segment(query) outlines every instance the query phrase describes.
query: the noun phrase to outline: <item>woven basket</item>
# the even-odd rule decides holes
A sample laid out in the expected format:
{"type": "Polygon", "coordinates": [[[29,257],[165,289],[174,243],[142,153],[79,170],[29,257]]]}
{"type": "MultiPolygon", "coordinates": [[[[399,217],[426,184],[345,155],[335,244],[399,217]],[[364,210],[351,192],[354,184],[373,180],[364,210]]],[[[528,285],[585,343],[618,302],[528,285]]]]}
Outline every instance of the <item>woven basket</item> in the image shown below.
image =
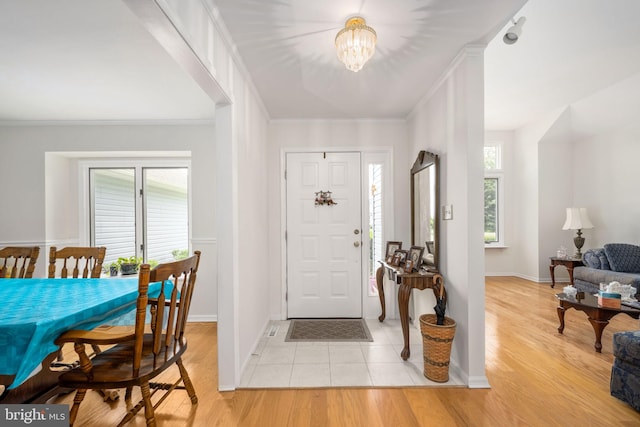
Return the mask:
{"type": "Polygon", "coordinates": [[[435,382],[447,382],[449,378],[449,362],[452,342],[455,334],[456,322],[452,319],[445,316],[444,325],[436,325],[437,319],[436,314],[425,314],[420,316],[420,323],[423,340],[424,374],[425,377],[435,382]]]}

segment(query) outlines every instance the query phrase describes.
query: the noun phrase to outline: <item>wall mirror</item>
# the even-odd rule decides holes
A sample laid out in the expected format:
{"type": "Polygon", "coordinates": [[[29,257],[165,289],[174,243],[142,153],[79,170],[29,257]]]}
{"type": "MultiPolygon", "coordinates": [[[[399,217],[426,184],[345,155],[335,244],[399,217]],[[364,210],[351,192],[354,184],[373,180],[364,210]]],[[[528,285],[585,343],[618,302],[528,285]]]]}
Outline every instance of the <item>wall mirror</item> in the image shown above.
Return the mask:
{"type": "Polygon", "coordinates": [[[425,247],[422,267],[432,271],[438,271],[439,251],[439,161],[438,155],[425,151],[421,151],[411,169],[411,223],[412,245],[425,247]]]}

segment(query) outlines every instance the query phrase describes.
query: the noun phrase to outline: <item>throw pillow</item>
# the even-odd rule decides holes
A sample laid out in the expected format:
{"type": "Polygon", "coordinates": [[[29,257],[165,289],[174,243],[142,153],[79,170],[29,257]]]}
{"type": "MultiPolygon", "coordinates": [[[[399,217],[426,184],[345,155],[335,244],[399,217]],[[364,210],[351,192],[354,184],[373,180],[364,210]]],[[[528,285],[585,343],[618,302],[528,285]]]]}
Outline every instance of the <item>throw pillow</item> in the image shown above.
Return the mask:
{"type": "Polygon", "coordinates": [[[630,244],[616,243],[604,244],[604,250],[612,271],[633,273],[640,272],[640,246],[630,244]]]}
{"type": "Polygon", "coordinates": [[[598,258],[600,259],[601,265],[601,269],[604,270],[610,270],[611,268],[606,254],[604,250],[604,248],[600,248],[598,252],[597,253],[598,258]]]}
{"type": "Polygon", "coordinates": [[[583,257],[583,261],[586,266],[591,268],[605,270],[610,270],[610,266],[603,248],[594,248],[588,250],[584,252],[583,257]]]}

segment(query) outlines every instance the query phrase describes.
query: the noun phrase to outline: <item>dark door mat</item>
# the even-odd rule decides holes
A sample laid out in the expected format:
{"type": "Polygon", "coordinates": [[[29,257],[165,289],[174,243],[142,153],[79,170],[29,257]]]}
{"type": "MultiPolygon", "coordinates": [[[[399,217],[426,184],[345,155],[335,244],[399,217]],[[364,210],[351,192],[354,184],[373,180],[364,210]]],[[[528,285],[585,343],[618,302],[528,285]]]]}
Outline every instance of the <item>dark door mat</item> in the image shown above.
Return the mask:
{"type": "Polygon", "coordinates": [[[302,342],[306,341],[313,342],[321,341],[364,342],[372,342],[373,339],[364,319],[291,319],[288,332],[285,341],[290,342],[302,342]]]}

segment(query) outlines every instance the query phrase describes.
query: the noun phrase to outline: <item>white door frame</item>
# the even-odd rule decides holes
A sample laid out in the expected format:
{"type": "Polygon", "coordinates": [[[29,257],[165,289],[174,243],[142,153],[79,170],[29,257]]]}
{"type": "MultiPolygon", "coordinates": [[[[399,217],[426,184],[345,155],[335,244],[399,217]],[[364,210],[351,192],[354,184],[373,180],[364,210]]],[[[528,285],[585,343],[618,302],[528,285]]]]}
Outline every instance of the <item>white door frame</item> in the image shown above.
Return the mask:
{"type": "MultiPolygon", "coordinates": [[[[292,147],[280,149],[280,181],[281,187],[280,198],[281,202],[280,211],[280,220],[281,264],[280,268],[281,286],[281,309],[280,320],[287,320],[287,249],[285,236],[287,219],[286,214],[286,185],[285,174],[287,153],[338,152],[359,152],[361,156],[361,175],[367,179],[362,179],[362,210],[361,208],[363,229],[368,222],[368,193],[367,188],[368,178],[368,170],[367,165],[372,161],[379,162],[378,159],[383,159],[385,169],[383,186],[384,210],[385,215],[383,221],[386,236],[394,236],[394,208],[393,191],[394,187],[393,158],[393,147],[292,147]]],[[[363,317],[369,317],[371,310],[366,307],[372,304],[366,304],[366,299],[371,299],[368,295],[366,285],[368,278],[368,264],[364,260],[361,264],[362,272],[361,276],[363,317]]],[[[369,243],[367,239],[363,239],[363,246],[362,250],[363,256],[368,253],[369,243]]],[[[376,295],[375,300],[379,308],[379,300],[376,295]]],[[[384,240],[390,240],[384,236],[384,240]]],[[[387,307],[391,306],[387,302],[387,307]]]]}

